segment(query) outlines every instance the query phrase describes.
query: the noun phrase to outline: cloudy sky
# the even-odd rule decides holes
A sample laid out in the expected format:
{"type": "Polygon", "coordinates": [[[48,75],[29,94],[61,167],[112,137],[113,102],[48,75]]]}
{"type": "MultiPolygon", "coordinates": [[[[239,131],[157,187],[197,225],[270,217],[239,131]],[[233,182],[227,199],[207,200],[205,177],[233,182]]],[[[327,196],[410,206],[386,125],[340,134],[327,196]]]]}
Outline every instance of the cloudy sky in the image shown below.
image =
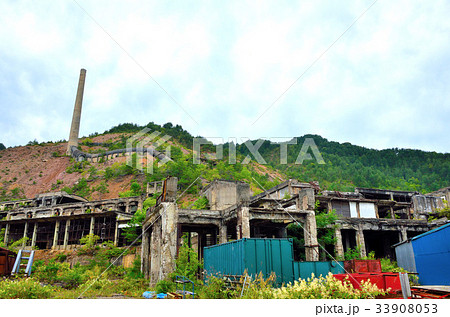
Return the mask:
{"type": "Polygon", "coordinates": [[[75,0],[47,1],[4,1],[0,3],[0,141],[7,146],[23,145],[32,140],[42,141],[68,139],[71,118],[80,68],[87,68],[87,73],[80,134],[85,136],[94,132],[102,132],[119,123],[131,122],[144,125],[149,122],[179,124],[194,135],[228,138],[291,137],[307,134],[318,134],[330,140],[351,143],[377,149],[397,147],[450,153],[450,18],[450,1],[396,1],[378,0],[372,7],[373,1],[98,1],[75,0]]]}

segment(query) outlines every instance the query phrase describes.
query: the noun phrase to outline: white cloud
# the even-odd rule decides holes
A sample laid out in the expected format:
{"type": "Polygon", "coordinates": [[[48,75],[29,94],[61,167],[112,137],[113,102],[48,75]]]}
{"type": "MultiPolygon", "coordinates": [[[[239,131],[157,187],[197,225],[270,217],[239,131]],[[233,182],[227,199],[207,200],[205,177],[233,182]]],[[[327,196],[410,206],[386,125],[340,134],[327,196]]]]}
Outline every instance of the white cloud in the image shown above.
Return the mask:
{"type": "Polygon", "coordinates": [[[291,137],[309,133],[317,133],[332,140],[347,141],[374,148],[395,147],[409,147],[449,152],[447,137],[450,128],[445,119],[450,115],[448,58],[450,45],[447,40],[450,28],[446,13],[450,8],[446,1],[417,3],[379,1],[253,125],[254,121],[313,63],[373,1],[359,1],[344,5],[340,2],[303,1],[297,4],[274,1],[244,2],[240,1],[192,3],[168,3],[141,1],[122,2],[108,1],[78,1],[95,22],[73,2],[33,1],[1,2],[2,24],[0,31],[0,90],[8,92],[0,95],[0,106],[5,114],[0,120],[2,128],[2,142],[8,145],[24,144],[31,140],[67,138],[76,91],[79,68],[87,68],[87,73],[81,130],[84,135],[97,131],[101,132],[121,122],[135,122],[143,125],[148,122],[180,124],[191,133],[207,136],[291,137]],[[136,60],[179,104],[178,106],[132,59],[136,60]],[[33,117],[37,122],[32,129],[25,129],[33,117]],[[183,109],[193,116],[198,125],[186,115],[183,109]],[[49,108],[52,112],[51,117],[44,115],[49,108]]]}

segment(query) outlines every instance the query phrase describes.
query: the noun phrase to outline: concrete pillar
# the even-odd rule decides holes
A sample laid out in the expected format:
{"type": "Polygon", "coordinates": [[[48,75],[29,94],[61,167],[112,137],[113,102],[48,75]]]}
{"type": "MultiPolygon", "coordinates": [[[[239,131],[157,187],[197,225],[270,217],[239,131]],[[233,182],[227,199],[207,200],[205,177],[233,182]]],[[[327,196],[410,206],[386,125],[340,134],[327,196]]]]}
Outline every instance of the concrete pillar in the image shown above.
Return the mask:
{"type": "Polygon", "coordinates": [[[94,233],[95,217],[91,217],[90,226],[89,234],[93,235],[94,233]]]}
{"type": "Polygon", "coordinates": [[[141,255],[141,272],[144,274],[145,278],[149,278],[149,258],[150,236],[150,228],[146,227],[147,228],[143,228],[142,240],[141,255]]]}
{"type": "Polygon", "coordinates": [[[143,203],[144,199],[142,198],[145,198],[141,195],[138,200],[137,210],[138,208],[138,210],[142,210],[143,208],[143,203]]]}
{"type": "Polygon", "coordinates": [[[26,240],[28,228],[28,222],[25,222],[24,230],[23,239],[22,248],[25,248],[26,244],[26,240]]]}
{"type": "Polygon", "coordinates": [[[242,238],[250,238],[250,212],[249,207],[242,207],[240,208],[241,216],[241,222],[242,238]]]}
{"type": "Polygon", "coordinates": [[[52,249],[55,249],[58,243],[59,230],[60,226],[60,221],[56,221],[55,226],[54,235],[53,240],[52,249]]]}
{"type": "Polygon", "coordinates": [[[219,228],[219,242],[220,244],[228,242],[227,241],[227,225],[224,223],[222,223],[219,228]]]}
{"type": "Polygon", "coordinates": [[[390,206],[390,210],[391,218],[394,219],[395,219],[395,214],[392,206],[390,206]]]}
{"type": "Polygon", "coordinates": [[[82,106],[83,97],[85,80],[86,74],[86,70],[81,68],[80,73],[78,87],[77,92],[72,120],[69,139],[68,144],[67,150],[67,154],[70,156],[71,152],[70,150],[72,146],[78,147],[78,139],[80,122],[82,106]]]}
{"type": "Polygon", "coordinates": [[[165,181],[166,183],[165,194],[164,201],[169,202],[174,202],[176,201],[177,191],[177,183],[178,179],[175,177],[170,177],[165,181]]]}
{"type": "Polygon", "coordinates": [[[149,276],[150,280],[150,286],[155,286],[161,276],[160,272],[161,262],[161,254],[160,256],[161,250],[160,248],[161,244],[161,220],[155,222],[152,227],[152,231],[150,241],[150,264],[149,268],[150,272],[149,276]]]}
{"type": "Polygon", "coordinates": [[[335,245],[336,256],[340,258],[343,258],[344,256],[344,250],[342,238],[341,229],[339,228],[335,228],[335,236],[336,240],[335,245]]]}
{"type": "Polygon", "coordinates": [[[365,257],[367,256],[365,243],[364,234],[362,228],[359,226],[356,231],[356,242],[357,244],[360,248],[360,253],[361,257],[365,257]]]}
{"type": "Polygon", "coordinates": [[[310,188],[304,188],[306,189],[302,189],[299,193],[299,196],[297,204],[297,209],[302,210],[314,210],[315,206],[315,198],[314,189],[310,188]]]}
{"type": "Polygon", "coordinates": [[[377,218],[379,218],[378,208],[378,204],[376,203],[375,202],[374,206],[376,217],[377,218]]]}
{"type": "Polygon", "coordinates": [[[284,225],[284,227],[279,228],[278,233],[279,238],[287,238],[287,229],[284,225]]]}
{"type": "Polygon", "coordinates": [[[329,213],[330,212],[332,211],[332,203],[330,199],[327,203],[327,207],[329,213]]]}
{"type": "Polygon", "coordinates": [[[118,221],[118,217],[116,217],[115,227],[114,240],[114,246],[117,246],[118,244],[119,234],[119,230],[118,225],[119,225],[118,221]]]}
{"type": "Polygon", "coordinates": [[[200,260],[202,257],[203,253],[203,249],[205,242],[205,236],[203,230],[200,229],[198,232],[197,241],[197,247],[198,259],[200,260]]]}
{"type": "Polygon", "coordinates": [[[356,209],[358,218],[361,218],[360,211],[360,206],[359,202],[356,202],[356,209]]]}
{"type": "Polygon", "coordinates": [[[407,232],[406,228],[404,227],[401,228],[400,237],[400,242],[402,241],[406,241],[408,239],[407,232]]]}
{"type": "Polygon", "coordinates": [[[304,229],[305,251],[306,257],[306,261],[319,261],[319,247],[317,239],[317,232],[315,214],[314,210],[309,210],[305,218],[305,222],[303,227],[304,229]]]}
{"type": "Polygon", "coordinates": [[[64,250],[66,250],[68,245],[69,236],[70,220],[70,219],[66,221],[65,228],[64,242],[63,245],[64,250]]]}
{"type": "Polygon", "coordinates": [[[150,285],[155,285],[159,280],[164,279],[175,270],[175,261],[177,254],[178,230],[178,216],[177,207],[175,202],[164,202],[159,205],[158,211],[161,218],[152,224],[150,242],[150,285]]]}
{"type": "Polygon", "coordinates": [[[248,238],[250,238],[250,214],[249,207],[241,206],[239,206],[237,210],[237,225],[236,229],[237,235],[237,239],[248,238]]]}
{"type": "Polygon", "coordinates": [[[37,234],[38,223],[36,223],[38,222],[34,223],[34,225],[32,237],[31,248],[34,248],[35,247],[37,234]]]}
{"type": "Polygon", "coordinates": [[[161,252],[161,278],[163,279],[167,277],[171,273],[175,270],[175,261],[177,254],[177,240],[178,216],[176,203],[169,202],[171,203],[162,203],[161,224],[161,246],[160,244],[161,252]]]}
{"type": "Polygon", "coordinates": [[[4,240],[4,244],[7,246],[9,242],[9,237],[10,225],[8,222],[5,227],[5,233],[4,240]]]}

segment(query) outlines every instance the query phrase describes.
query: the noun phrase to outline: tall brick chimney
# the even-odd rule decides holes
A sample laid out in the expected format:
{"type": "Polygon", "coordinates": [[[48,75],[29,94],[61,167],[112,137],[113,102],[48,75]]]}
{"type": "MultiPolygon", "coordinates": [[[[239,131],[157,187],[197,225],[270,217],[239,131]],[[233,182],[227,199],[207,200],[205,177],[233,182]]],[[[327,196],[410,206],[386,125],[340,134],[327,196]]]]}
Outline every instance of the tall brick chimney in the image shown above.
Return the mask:
{"type": "Polygon", "coordinates": [[[71,147],[73,146],[78,147],[78,142],[79,130],[81,114],[83,97],[85,80],[86,74],[86,70],[81,68],[80,74],[77,93],[74,108],[69,138],[67,150],[67,154],[71,156],[71,147]]]}

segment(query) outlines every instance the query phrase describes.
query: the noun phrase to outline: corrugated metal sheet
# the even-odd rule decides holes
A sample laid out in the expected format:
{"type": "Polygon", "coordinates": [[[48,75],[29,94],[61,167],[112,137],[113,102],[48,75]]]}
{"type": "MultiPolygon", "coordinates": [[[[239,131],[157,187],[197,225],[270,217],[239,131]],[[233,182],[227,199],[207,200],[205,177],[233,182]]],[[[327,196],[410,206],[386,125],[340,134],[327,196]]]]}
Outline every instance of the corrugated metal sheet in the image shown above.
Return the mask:
{"type": "Polygon", "coordinates": [[[323,276],[324,278],[328,273],[337,274],[341,274],[345,272],[343,263],[342,261],[338,262],[333,261],[321,262],[313,262],[307,261],[309,262],[293,262],[294,272],[294,277],[296,280],[300,278],[303,279],[307,279],[311,277],[313,273],[315,277],[323,276]]]}
{"type": "Polygon", "coordinates": [[[411,241],[414,253],[417,271],[419,274],[419,282],[423,285],[450,285],[450,271],[449,267],[450,261],[450,224],[448,224],[410,239],[411,241]]]}
{"type": "Polygon", "coordinates": [[[350,210],[350,206],[348,201],[344,201],[334,200],[332,202],[332,208],[335,210],[338,215],[342,215],[344,217],[351,217],[350,210]]]}
{"type": "Polygon", "coordinates": [[[398,266],[403,268],[409,272],[417,272],[414,254],[413,247],[411,241],[407,241],[402,243],[395,246],[395,252],[398,266]]]}
{"type": "Polygon", "coordinates": [[[272,272],[276,274],[278,284],[285,282],[293,281],[294,277],[293,266],[293,248],[291,239],[267,239],[247,238],[227,243],[204,248],[204,268],[207,274],[238,275],[243,275],[246,270],[249,275],[255,276],[261,272],[265,279],[269,277],[272,272]]]}

